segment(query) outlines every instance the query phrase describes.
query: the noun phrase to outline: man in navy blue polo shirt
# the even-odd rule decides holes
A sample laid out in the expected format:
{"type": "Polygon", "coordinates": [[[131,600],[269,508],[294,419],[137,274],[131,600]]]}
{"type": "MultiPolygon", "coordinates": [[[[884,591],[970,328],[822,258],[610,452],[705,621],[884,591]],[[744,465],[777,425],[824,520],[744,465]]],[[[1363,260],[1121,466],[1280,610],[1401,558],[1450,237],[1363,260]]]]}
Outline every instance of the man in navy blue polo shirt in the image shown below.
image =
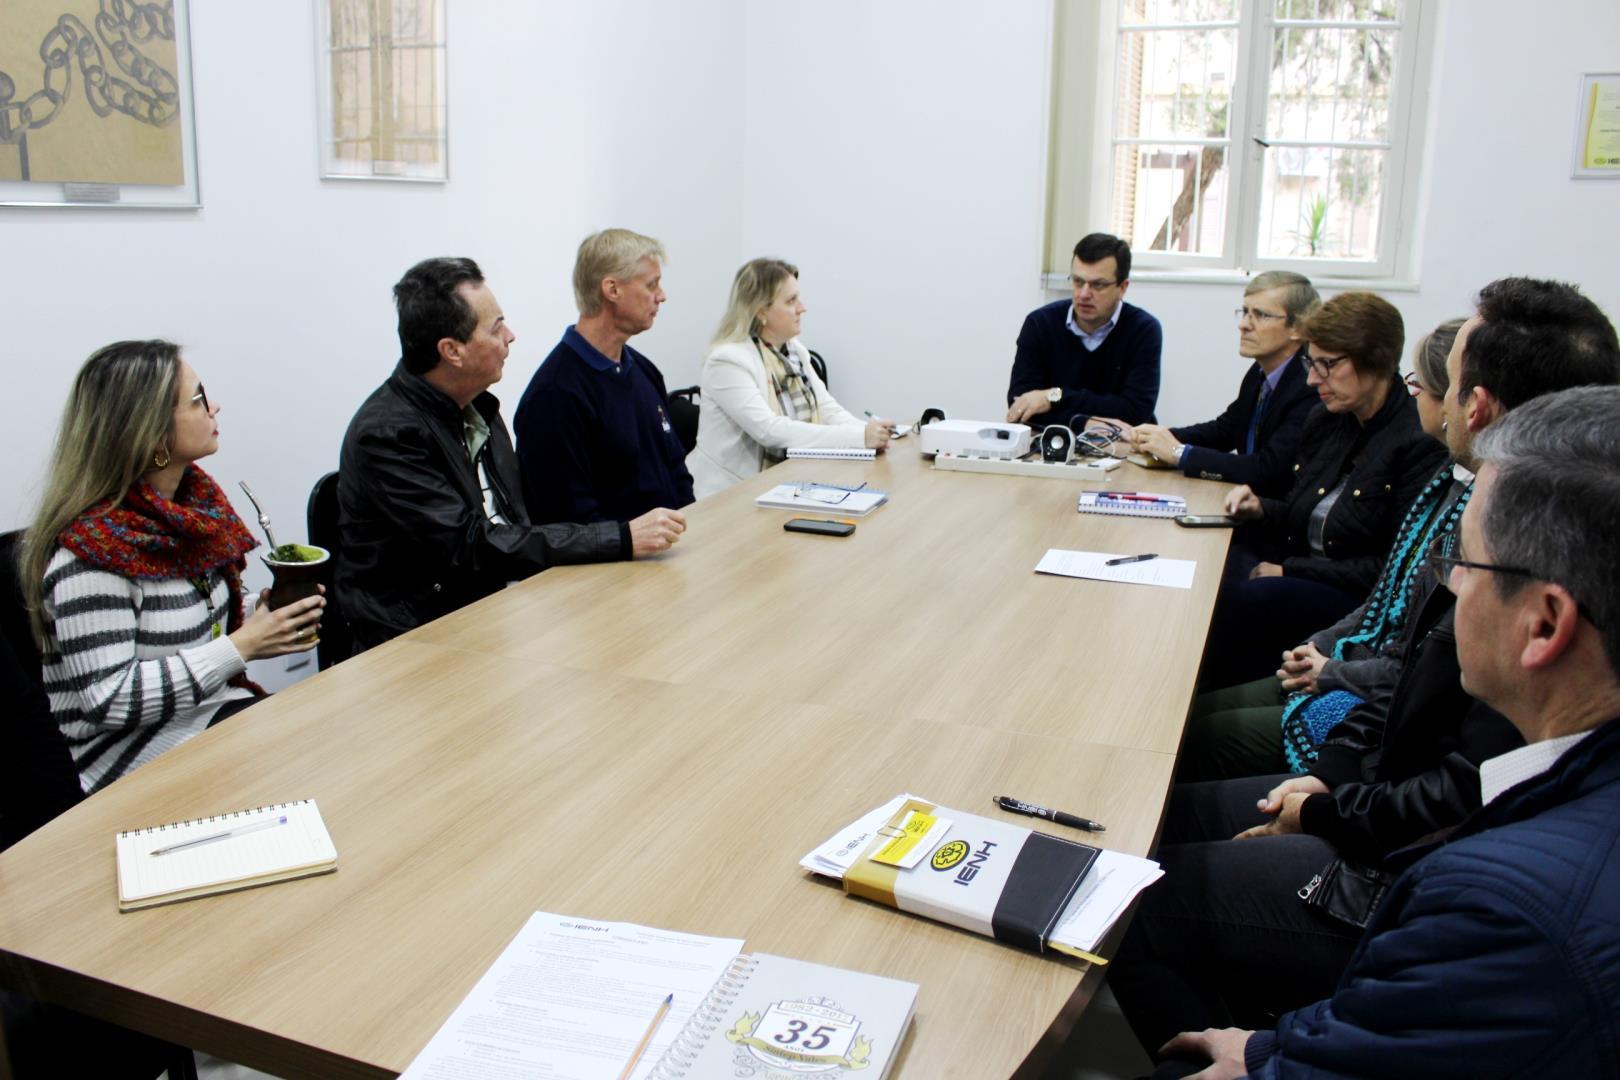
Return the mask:
{"type": "Polygon", "coordinates": [[[1028,315],[1020,333],[1007,397],[1009,422],[1081,425],[1092,416],[1112,418],[1129,425],[1152,423],[1160,384],[1162,330],[1158,319],[1123,300],[1129,285],[1131,250],[1126,242],[1109,234],[1093,233],[1081,239],[1074,250],[1070,276],[1074,298],[1044,305],[1028,315]]]}
{"type": "Polygon", "coordinates": [[[588,236],[580,245],[572,278],[580,316],[535,373],[516,410],[514,424],[526,498],[535,522],[631,520],[657,508],[673,510],[693,502],[692,480],[684,462],[685,452],[671,424],[665,382],[655,365],[628,345],[628,339],[651,328],[665,296],[661,288],[661,264],[667,256],[658,241],[624,229],[610,229],[588,236]]]}

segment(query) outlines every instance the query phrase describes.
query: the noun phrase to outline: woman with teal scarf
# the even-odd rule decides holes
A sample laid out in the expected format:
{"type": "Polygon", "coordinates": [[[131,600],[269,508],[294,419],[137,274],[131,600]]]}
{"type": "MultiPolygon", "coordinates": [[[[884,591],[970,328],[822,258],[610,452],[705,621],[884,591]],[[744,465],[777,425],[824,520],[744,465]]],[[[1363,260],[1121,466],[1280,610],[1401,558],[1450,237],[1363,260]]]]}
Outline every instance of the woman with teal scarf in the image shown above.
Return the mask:
{"type": "MultiPolygon", "coordinates": [[[[1177,780],[1183,782],[1307,770],[1329,730],[1357,703],[1392,693],[1409,633],[1406,620],[1417,610],[1430,583],[1423,557],[1438,536],[1453,535],[1472,488],[1472,478],[1448,462],[1435,474],[1414,501],[1400,527],[1389,556],[1366,602],[1339,622],[1316,633],[1298,647],[1285,651],[1277,675],[1200,695],[1189,719],[1177,780]]],[[[1416,400],[1425,433],[1444,441],[1441,401],[1448,388],[1445,360],[1463,320],[1446,321],[1418,343],[1406,385],[1416,400]]]]}

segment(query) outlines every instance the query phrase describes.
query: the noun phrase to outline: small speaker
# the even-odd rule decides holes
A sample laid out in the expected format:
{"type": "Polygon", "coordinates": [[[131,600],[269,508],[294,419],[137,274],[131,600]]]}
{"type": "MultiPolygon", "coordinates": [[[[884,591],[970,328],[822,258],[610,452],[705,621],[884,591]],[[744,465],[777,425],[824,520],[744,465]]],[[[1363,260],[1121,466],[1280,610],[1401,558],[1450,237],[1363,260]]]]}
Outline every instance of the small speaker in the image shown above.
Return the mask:
{"type": "Polygon", "coordinates": [[[1068,428],[1061,425],[1050,425],[1043,430],[1040,437],[1040,448],[1043,461],[1051,463],[1066,463],[1072,459],[1074,436],[1068,428]]]}

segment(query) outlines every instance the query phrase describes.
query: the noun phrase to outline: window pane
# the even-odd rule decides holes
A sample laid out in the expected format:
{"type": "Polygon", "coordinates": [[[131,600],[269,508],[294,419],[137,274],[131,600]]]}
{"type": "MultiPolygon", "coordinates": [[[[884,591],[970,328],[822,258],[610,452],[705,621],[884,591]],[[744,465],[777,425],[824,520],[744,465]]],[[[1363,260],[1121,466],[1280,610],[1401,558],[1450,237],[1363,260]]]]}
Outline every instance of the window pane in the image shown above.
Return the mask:
{"type": "Polygon", "coordinates": [[[1214,24],[1237,19],[1236,0],[1122,0],[1117,71],[1112,228],[1136,249],[1219,255],[1223,250],[1228,187],[1228,132],[1237,67],[1238,28],[1214,24]],[[1153,25],[1161,29],[1132,30],[1132,26],[1153,25]]]}
{"type": "Polygon", "coordinates": [[[1395,65],[1396,31],[1281,27],[1275,31],[1267,115],[1267,138],[1321,142],[1385,142],[1389,138],[1390,94],[1395,65]]]}
{"type": "Polygon", "coordinates": [[[1277,19],[1307,19],[1327,21],[1392,21],[1399,18],[1399,0],[1276,0],[1274,14],[1277,19]]]}
{"type": "Polygon", "coordinates": [[[1262,177],[1258,245],[1260,257],[1376,260],[1392,114],[1392,89],[1399,29],[1311,25],[1323,22],[1388,22],[1400,15],[1395,0],[1277,0],[1277,18],[1305,21],[1305,25],[1280,25],[1274,30],[1266,109],[1266,139],[1272,144],[1265,156],[1262,177]]]}
{"type": "Polygon", "coordinates": [[[1116,147],[1113,190],[1112,229],[1138,251],[1152,250],[1213,255],[1222,251],[1228,190],[1225,147],[1217,146],[1129,144],[1116,147]]]}
{"type": "Polygon", "coordinates": [[[1318,258],[1376,260],[1387,151],[1332,149],[1320,147],[1272,147],[1265,156],[1260,219],[1260,254],[1269,258],[1318,258]]]}
{"type": "Polygon", "coordinates": [[[1150,31],[1122,33],[1115,135],[1122,138],[1226,137],[1237,36],[1233,28],[1207,31],[1150,31]]]}
{"type": "Polygon", "coordinates": [[[1238,16],[1238,0],[1123,0],[1120,6],[1120,22],[1122,26],[1146,24],[1163,24],[1189,22],[1224,21],[1236,20],[1238,16]]]}

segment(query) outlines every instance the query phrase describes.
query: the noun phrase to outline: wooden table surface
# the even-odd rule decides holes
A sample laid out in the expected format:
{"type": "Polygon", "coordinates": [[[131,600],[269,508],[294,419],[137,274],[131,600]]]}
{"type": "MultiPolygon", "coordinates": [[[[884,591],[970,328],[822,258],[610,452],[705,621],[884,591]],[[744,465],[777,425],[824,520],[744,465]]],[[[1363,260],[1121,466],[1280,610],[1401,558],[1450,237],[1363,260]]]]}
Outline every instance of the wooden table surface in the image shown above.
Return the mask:
{"type": "MultiPolygon", "coordinates": [[[[749,948],[915,980],[922,989],[897,1076],[979,1077],[1038,1073],[1095,989],[1084,962],[1031,954],[846,896],[796,867],[797,859],[838,828],[903,790],[986,815],[1003,792],[1105,821],[1104,845],[1145,855],[1159,825],[1229,533],[1075,513],[1075,482],[932,471],[905,441],[879,462],[791,462],[689,509],[689,532],[671,553],[644,562],[554,569],[295,686],[131,774],[0,856],[0,983],[285,1077],[388,1077],[404,1069],[534,909],[746,939],[749,948]],[[115,831],[303,797],[316,798],[339,851],[338,873],[128,914],[116,910],[115,831]],[[884,487],[892,496],[845,540],[783,532],[787,513],[753,508],[752,497],[777,481],[808,479],[884,487]],[[1154,589],[1033,574],[1048,547],[1137,552],[1199,560],[1192,590],[1154,589]]],[[[1186,493],[1191,512],[1216,512],[1224,488],[1125,465],[1106,486],[1186,493]]]]}

